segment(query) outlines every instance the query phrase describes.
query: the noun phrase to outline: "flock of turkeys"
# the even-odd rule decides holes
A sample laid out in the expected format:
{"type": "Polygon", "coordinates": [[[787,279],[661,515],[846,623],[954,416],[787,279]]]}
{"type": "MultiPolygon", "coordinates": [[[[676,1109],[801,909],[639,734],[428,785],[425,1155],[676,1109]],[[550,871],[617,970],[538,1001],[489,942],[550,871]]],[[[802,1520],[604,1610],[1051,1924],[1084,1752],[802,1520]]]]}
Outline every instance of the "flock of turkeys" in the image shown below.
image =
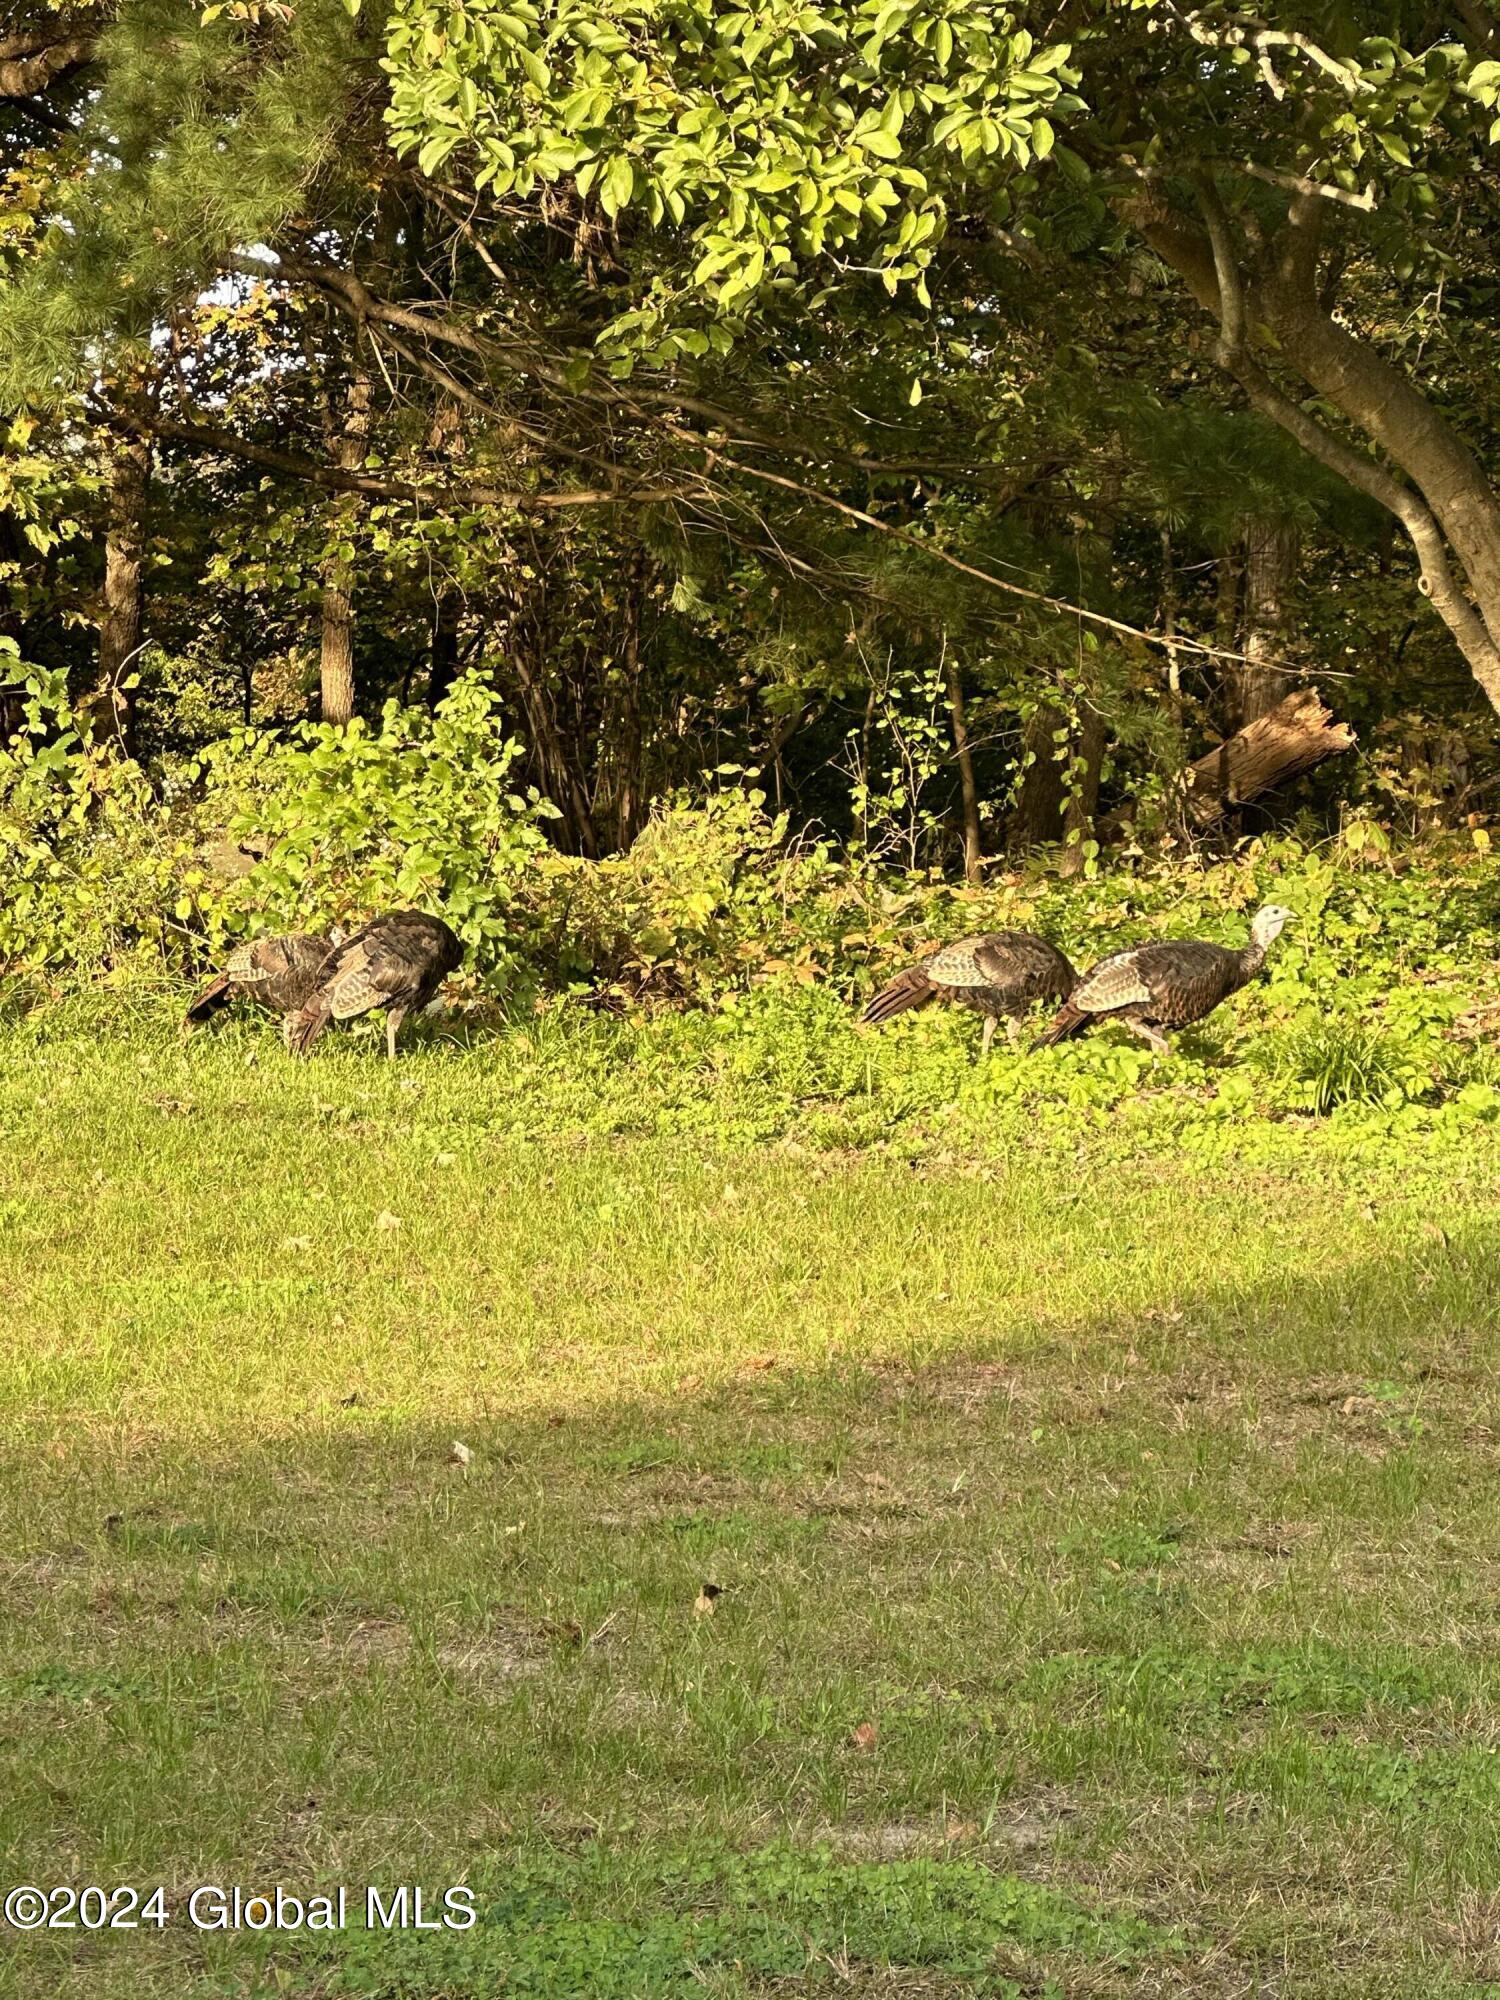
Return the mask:
{"type": "Polygon", "coordinates": [[[237,998],[249,998],[283,1016],[286,1044],[293,1053],[305,1055],[330,1022],[349,1020],[380,1009],[386,1010],[386,1054],[394,1058],[398,1031],[407,1014],[426,1007],[463,958],[460,940],[445,922],[420,912],[406,911],[375,919],[348,936],[295,934],[262,938],[240,946],[230,954],[221,973],[199,994],[187,1011],[188,1023],[204,1023],[237,998]]]}
{"type": "Polygon", "coordinates": [[[1261,972],[1269,947],[1293,914],[1279,905],[1266,904],[1253,916],[1248,945],[1235,950],[1199,940],[1170,940],[1134,946],[1106,956],[1080,978],[1065,955],[1046,940],[1024,931],[999,931],[959,941],[900,973],[869,1002],[862,1019],[875,1023],[941,998],[985,1014],[983,1047],[987,1051],[998,1021],[1004,1018],[1013,1041],[1028,1007],[1038,1000],[1062,1002],[1052,1022],[1033,1046],[1053,1045],[1074,1036],[1095,1021],[1118,1020],[1159,1053],[1170,1048],[1165,1032],[1199,1021],[1261,972]]]}
{"type": "MultiPolygon", "coordinates": [[[[1014,1041],[1026,1012],[1037,1002],[1060,1002],[1059,1011],[1033,1047],[1060,1043],[1097,1021],[1118,1020],[1159,1053],[1170,1048],[1165,1032],[1199,1021],[1260,973],[1271,945],[1293,913],[1270,903],[1255,913],[1247,946],[1236,950],[1197,940],[1154,941],[1110,954],[1080,978],[1059,948],[1027,931],[998,931],[953,942],[896,975],[868,1004],[861,1019],[874,1024],[940,999],[984,1014],[983,1049],[986,1053],[1000,1019],[1014,1041]]],[[[399,1027],[410,1012],[426,1007],[463,957],[460,940],[441,919],[409,910],[373,920],[348,937],[296,934],[261,938],[237,948],[188,1010],[189,1023],[205,1022],[238,997],[248,998],[282,1015],[287,1047],[302,1056],[329,1024],[385,1009],[387,1054],[394,1058],[399,1027]]]]}

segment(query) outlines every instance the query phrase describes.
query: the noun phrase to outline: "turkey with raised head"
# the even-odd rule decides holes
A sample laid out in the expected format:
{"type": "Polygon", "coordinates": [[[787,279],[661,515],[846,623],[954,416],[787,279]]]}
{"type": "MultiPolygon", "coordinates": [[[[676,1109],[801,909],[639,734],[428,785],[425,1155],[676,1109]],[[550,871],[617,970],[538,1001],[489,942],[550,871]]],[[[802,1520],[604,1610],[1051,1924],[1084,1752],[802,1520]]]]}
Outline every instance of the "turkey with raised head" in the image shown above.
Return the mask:
{"type": "Polygon", "coordinates": [[[461,964],[462,943],[442,920],[411,910],[375,919],[351,935],[330,954],[308,999],[286,1022],[287,1047],[302,1056],[331,1022],[349,1020],[383,1007],[387,1011],[386,1042],[388,1057],[395,1058],[398,1029],[410,1011],[422,1009],[434,998],[445,978],[461,964]]]}
{"type": "Polygon", "coordinates": [[[1264,966],[1269,947],[1294,913],[1271,903],[1257,911],[1251,924],[1249,945],[1237,950],[1198,940],[1163,941],[1129,948],[1108,956],[1086,972],[1036,1046],[1053,1045],[1076,1035],[1094,1021],[1118,1019],[1159,1054],[1171,1049],[1164,1030],[1180,1028],[1205,1018],[1224,1000],[1254,979],[1264,966]]]}
{"type": "Polygon", "coordinates": [[[196,997],[186,1011],[186,1024],[204,1024],[240,998],[248,999],[284,1016],[295,1012],[305,1004],[317,986],[319,975],[337,941],[337,935],[289,934],[259,938],[237,946],[228,955],[220,972],[196,997]]]}
{"type": "Polygon", "coordinates": [[[941,999],[986,1015],[981,1051],[987,1055],[999,1020],[1006,1019],[1009,1039],[1014,1040],[1021,1018],[1034,1001],[1065,999],[1075,987],[1076,975],[1067,957],[1048,941],[1026,931],[999,931],[960,940],[942,947],[926,959],[903,970],[874,995],[860,1018],[867,1023],[881,1023],[900,1013],[941,999]]]}

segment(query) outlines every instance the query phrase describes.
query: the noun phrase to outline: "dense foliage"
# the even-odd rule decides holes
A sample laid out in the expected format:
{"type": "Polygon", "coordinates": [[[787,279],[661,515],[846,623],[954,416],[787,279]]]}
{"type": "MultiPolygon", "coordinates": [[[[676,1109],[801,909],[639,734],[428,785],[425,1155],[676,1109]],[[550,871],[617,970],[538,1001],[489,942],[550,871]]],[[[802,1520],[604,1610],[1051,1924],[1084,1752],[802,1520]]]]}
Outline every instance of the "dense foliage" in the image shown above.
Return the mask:
{"type": "Polygon", "coordinates": [[[63,678],[81,740],[134,755],[147,819],[190,757],[249,726],[380,721],[389,701],[434,707],[469,668],[499,697],[519,787],[551,805],[544,832],[562,853],[596,859],[627,850],[658,804],[732,763],[756,768],[793,834],[973,878],[1000,853],[1050,849],[1067,872],[1202,837],[1183,773],[1308,677],[1361,736],[1361,749],[1214,821],[1216,841],[1306,815],[1331,831],[1350,807],[1403,835],[1488,812],[1495,775],[1492,642],[1500,521],[1491,488],[1495,58],[1481,11],[1317,0],[1266,11],[1083,0],[1056,7],[897,0],[742,9],[724,0],[547,0],[547,4],[78,0],[23,9],[0,50],[0,408],[0,626],[22,664],[2,722],[21,725],[26,671],[63,678]]]}
{"type": "MultiPolygon", "coordinates": [[[[663,803],[626,855],[597,862],[558,853],[546,839],[550,807],[514,778],[521,756],[480,679],[461,679],[435,713],[390,705],[376,726],[239,730],[182,763],[160,797],[133,766],[83,743],[54,686],[34,682],[25,726],[0,762],[0,840],[10,889],[0,932],[13,999],[64,998],[61,1025],[126,1001],[160,1024],[180,1014],[182,990],[233,938],[270,929],[356,921],[368,911],[414,903],[443,908],[466,943],[467,966],[431,1036],[475,1051],[504,1093],[502,1124],[520,1134],[583,1128],[977,1157],[1080,1141],[1148,1152],[1166,1142],[1206,1156],[1273,1162],[1330,1119],[1346,1152],[1446,1141],[1500,1118],[1500,1064],[1494,1052],[1500,917],[1488,853],[1467,833],[1396,847],[1371,817],[1354,816],[1332,842],[1263,835],[1196,867],[1146,855],[1070,881],[1035,863],[976,887],[881,863],[798,835],[750,773],[722,770],[711,792],[663,803]],[[857,1025],[858,1003],[932,940],[1017,925],[1041,929],[1083,966],[1126,943],[1188,934],[1241,943],[1252,909],[1271,897],[1297,912],[1262,981],[1181,1038],[1169,1066],[1112,1030],[1050,1052],[998,1048],[979,1065],[974,1017],[940,1008],[876,1032],[857,1025]]],[[[265,1027],[246,1020],[247,1049],[264,1046],[265,1027]]]]}

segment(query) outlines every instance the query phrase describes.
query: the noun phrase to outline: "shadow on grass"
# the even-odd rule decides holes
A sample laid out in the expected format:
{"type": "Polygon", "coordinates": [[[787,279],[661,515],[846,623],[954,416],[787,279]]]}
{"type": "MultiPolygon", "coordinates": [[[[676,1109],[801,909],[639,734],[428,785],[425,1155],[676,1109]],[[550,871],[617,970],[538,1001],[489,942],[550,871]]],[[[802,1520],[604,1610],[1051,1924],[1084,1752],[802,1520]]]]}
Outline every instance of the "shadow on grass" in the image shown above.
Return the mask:
{"type": "MultiPolygon", "coordinates": [[[[280,1436],[150,1442],[82,1431],[0,1466],[7,1543],[0,1690],[6,1739],[0,1846],[10,1880],[240,1881],[249,1887],[474,1880],[491,1917],[467,1936],[277,1941],[136,1938],[105,1953],[120,1995],[148,1962],[163,1991],[251,1990],[277,1964],[295,1992],[687,1993],[696,1983],[929,1978],[966,1993],[1090,1964],[1103,1992],[1141,1957],[1223,1964],[1240,1980],[1253,1960],[1336,1985],[1320,1954],[1341,1923],[1364,1936],[1361,1977],[1399,1978],[1411,1952],[1431,1949],[1453,1898],[1500,1888],[1499,1665],[1473,1635],[1494,1632],[1499,1224],[1450,1217],[1394,1253],[1289,1267],[1249,1290],[1230,1281],[1176,1291],[1144,1311],[945,1338],[939,1315],[909,1351],[800,1367],[767,1345],[727,1379],[507,1414],[503,1367],[465,1418],[391,1420],[362,1403],[280,1436]],[[1269,1922],[1263,1897],[1297,1865],[1303,1899],[1269,1922]]],[[[98,1943],[49,1940],[32,1967],[81,1981],[98,1943]]]]}

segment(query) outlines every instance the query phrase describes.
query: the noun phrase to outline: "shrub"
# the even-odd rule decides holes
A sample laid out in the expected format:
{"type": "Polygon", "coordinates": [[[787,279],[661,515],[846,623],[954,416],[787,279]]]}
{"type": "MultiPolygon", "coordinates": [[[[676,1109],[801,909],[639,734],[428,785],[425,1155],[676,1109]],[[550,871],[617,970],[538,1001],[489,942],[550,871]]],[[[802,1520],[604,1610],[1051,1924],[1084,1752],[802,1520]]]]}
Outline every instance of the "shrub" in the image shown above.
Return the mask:
{"type": "Polygon", "coordinates": [[[487,979],[510,972],[529,920],[517,908],[520,883],[546,845],[543,826],[553,807],[514,781],[521,748],[504,735],[493,694],[473,678],[458,682],[435,716],[389,704],[376,728],[301,725],[284,732],[240,729],[155,788],[137,765],[92,745],[70,712],[60,678],[16,668],[22,726],[0,752],[0,858],[10,891],[0,912],[0,949],[11,977],[84,980],[182,974],[185,962],[219,950],[232,937],[261,929],[349,924],[379,909],[414,905],[444,912],[487,979]],[[205,865],[207,836],[238,842],[260,857],[231,880],[205,865]]]}
{"type": "Polygon", "coordinates": [[[259,850],[263,856],[239,879],[218,882],[199,864],[184,868],[177,915],[200,922],[212,939],[256,928],[346,926],[377,910],[411,906],[440,911],[460,936],[482,977],[493,980],[512,972],[526,919],[516,913],[521,884],[546,849],[544,823],[557,810],[513,775],[523,749],[504,734],[494,691],[472,675],[458,681],[434,714],[388,703],[377,727],[301,725],[282,733],[241,729],[205,753],[197,769],[202,791],[196,818],[259,850]]]}
{"type": "Polygon", "coordinates": [[[172,864],[172,842],[167,813],[137,766],[103,752],[88,741],[68,706],[63,675],[22,667],[13,641],[0,639],[0,663],[11,666],[10,695],[19,712],[19,726],[0,750],[0,865],[7,888],[0,910],[0,956],[11,979],[34,982],[67,973],[89,976],[123,969],[122,960],[144,947],[159,964],[172,864]]]}
{"type": "Polygon", "coordinates": [[[598,983],[622,996],[708,997],[765,962],[788,903],[807,893],[815,854],[800,863],[784,854],[785,822],[764,812],[764,794],[749,788],[718,791],[695,804],[680,796],[659,808],[626,855],[598,862],[555,856],[540,873],[533,905],[535,946],[547,970],[564,981],[598,983]]]}

